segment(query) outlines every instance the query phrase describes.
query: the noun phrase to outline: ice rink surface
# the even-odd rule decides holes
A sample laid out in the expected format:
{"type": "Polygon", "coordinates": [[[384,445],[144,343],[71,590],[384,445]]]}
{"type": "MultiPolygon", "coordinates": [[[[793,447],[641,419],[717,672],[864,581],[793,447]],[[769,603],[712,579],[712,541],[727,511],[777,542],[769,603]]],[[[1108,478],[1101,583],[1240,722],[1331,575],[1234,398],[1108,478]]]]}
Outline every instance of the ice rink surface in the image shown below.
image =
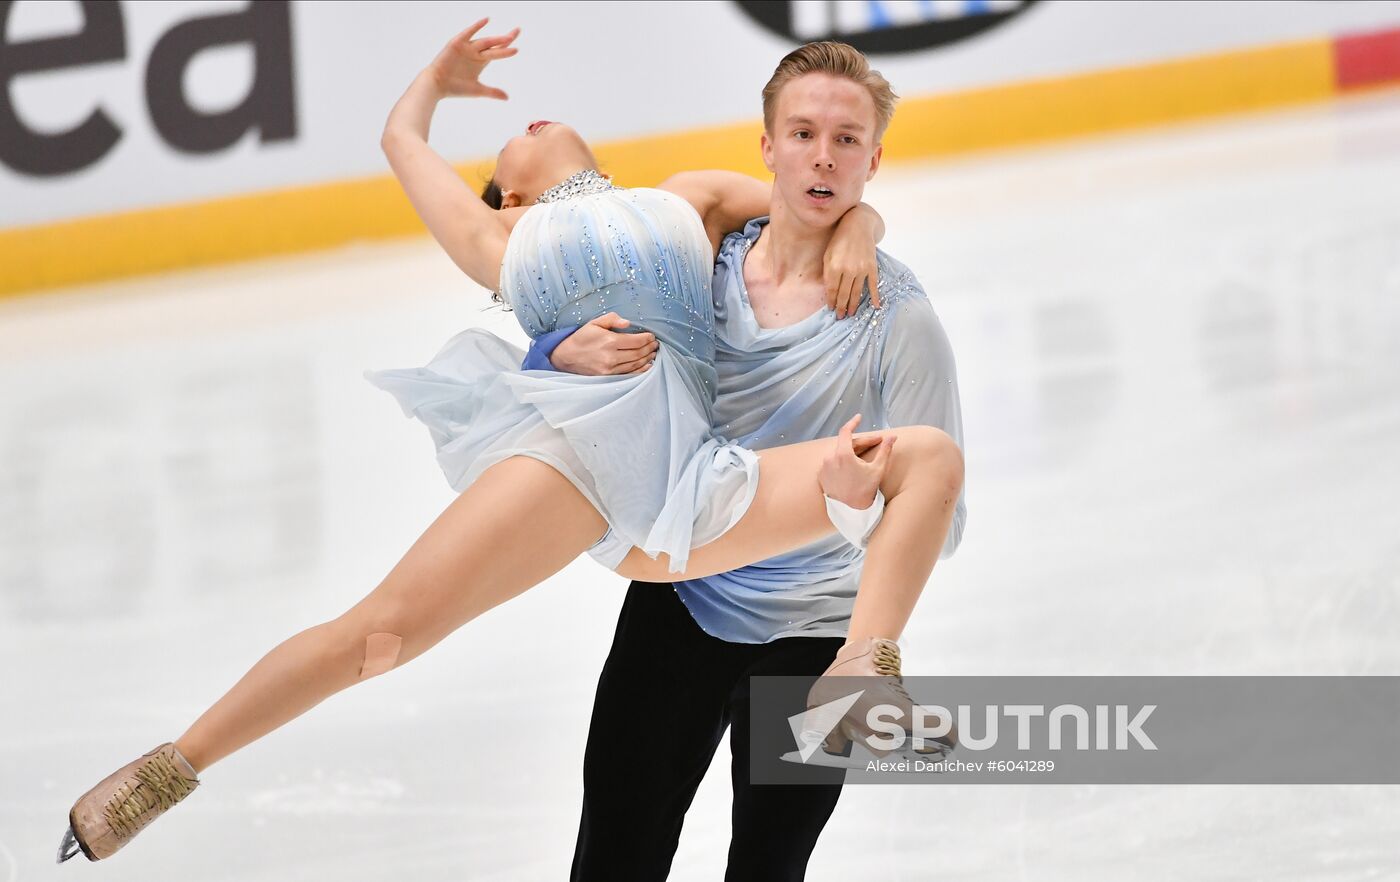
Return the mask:
{"type": "MultiPolygon", "coordinates": [[[[49,878],[253,880],[564,880],[579,821],[583,749],[592,697],[625,584],[584,557],[535,590],[471,623],[412,664],[335,696],[279,731],[205,770],[199,791],[107,863],[52,863],[72,800],[118,766],[180,733],[270,648],[298,630],[336,616],[370,591],[451,498],[425,430],[361,377],[363,369],[420,365],[460,328],[480,325],[523,343],[523,333],[426,238],[131,281],[0,303],[0,882],[49,878]]],[[[1400,93],[1389,91],[1323,105],[920,165],[887,165],[866,192],[889,224],[884,246],[922,279],[956,351],[966,436],[968,531],[955,557],[939,563],[906,636],[905,674],[1400,675],[1400,93]]],[[[1372,786],[1006,786],[848,786],[812,858],[809,880],[1384,879],[1400,876],[1400,788],[1372,786]]],[[[720,880],[728,841],[728,745],[722,747],[689,813],[672,879],[720,880]]]]}

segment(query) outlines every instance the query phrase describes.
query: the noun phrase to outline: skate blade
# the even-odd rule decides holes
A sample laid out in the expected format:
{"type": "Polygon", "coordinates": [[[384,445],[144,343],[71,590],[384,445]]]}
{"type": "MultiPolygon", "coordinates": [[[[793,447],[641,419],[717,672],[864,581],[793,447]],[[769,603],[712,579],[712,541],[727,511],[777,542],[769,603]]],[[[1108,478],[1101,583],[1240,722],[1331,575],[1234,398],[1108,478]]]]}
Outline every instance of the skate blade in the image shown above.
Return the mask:
{"type": "Polygon", "coordinates": [[[866,769],[866,761],[850,757],[829,754],[824,750],[818,747],[807,759],[803,758],[801,752],[794,750],[782,755],[780,760],[799,765],[833,768],[866,769]]]}
{"type": "Polygon", "coordinates": [[[874,769],[880,769],[879,763],[922,761],[926,763],[937,763],[945,760],[953,750],[935,748],[917,752],[908,743],[901,749],[880,757],[870,751],[858,742],[852,742],[846,755],[832,754],[819,746],[805,760],[799,750],[790,751],[779,758],[783,761],[801,765],[862,770],[871,770],[871,763],[876,763],[874,769]]]}
{"type": "Polygon", "coordinates": [[[57,859],[57,863],[62,863],[78,855],[81,851],[71,825],[65,832],[59,848],[57,859]]]}

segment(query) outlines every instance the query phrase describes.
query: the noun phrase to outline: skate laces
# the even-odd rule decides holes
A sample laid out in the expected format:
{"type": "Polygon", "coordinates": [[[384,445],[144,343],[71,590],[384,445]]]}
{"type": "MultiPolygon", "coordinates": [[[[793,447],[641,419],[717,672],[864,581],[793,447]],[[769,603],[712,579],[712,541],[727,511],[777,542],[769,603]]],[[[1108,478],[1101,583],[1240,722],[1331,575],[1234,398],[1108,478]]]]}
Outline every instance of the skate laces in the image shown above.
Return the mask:
{"type": "Polygon", "coordinates": [[[873,654],[875,669],[879,675],[891,678],[890,689],[912,703],[912,699],[903,685],[899,650],[897,645],[889,642],[882,642],[875,645],[873,654]]]}
{"type": "Polygon", "coordinates": [[[162,753],[152,757],[148,763],[135,769],[133,775],[139,780],[134,787],[129,780],[122,783],[104,807],[104,816],[113,830],[124,838],[134,835],[151,817],[169,808],[189,794],[197,783],[186,778],[175,766],[168,756],[162,753]]]}
{"type": "Polygon", "coordinates": [[[875,646],[874,659],[876,670],[883,676],[901,677],[900,662],[900,655],[897,645],[886,643],[880,643],[875,646]]]}

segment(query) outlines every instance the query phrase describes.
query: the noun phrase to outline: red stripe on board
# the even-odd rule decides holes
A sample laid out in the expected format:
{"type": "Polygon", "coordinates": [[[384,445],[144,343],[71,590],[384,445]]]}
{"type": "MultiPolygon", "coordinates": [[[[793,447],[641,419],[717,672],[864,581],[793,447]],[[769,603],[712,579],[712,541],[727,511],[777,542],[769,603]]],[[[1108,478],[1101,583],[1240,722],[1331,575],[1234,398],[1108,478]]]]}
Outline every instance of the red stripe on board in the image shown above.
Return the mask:
{"type": "Polygon", "coordinates": [[[1338,37],[1334,41],[1334,62],[1337,88],[1342,91],[1395,81],[1400,82],[1400,28],[1382,31],[1338,37]]]}

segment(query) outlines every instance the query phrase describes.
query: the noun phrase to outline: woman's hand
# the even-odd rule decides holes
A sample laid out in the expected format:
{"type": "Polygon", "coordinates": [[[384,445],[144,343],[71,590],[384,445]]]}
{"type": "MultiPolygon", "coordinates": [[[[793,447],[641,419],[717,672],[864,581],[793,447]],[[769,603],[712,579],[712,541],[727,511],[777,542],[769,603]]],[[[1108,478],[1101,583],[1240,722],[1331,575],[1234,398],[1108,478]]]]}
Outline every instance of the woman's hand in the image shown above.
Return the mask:
{"type": "Polygon", "coordinates": [[[490,21],[484,17],[453,38],[426,69],[442,96],[466,96],[485,97],[507,100],[507,95],[503,90],[485,85],[479,79],[482,72],[491,61],[515,55],[518,50],[510,45],[519,34],[518,27],[507,34],[472,40],[473,36],[490,21]]]}
{"type": "Polygon", "coordinates": [[[648,369],[654,361],[658,345],[652,333],[624,333],[620,329],[630,326],[630,322],[613,311],[591,321],[575,331],[558,344],[550,356],[550,362],[558,370],[591,376],[640,373],[648,369]]]}
{"type": "Polygon", "coordinates": [[[858,413],[842,427],[838,435],[833,452],[824,461],[819,471],[819,482],[825,495],[854,509],[866,510],[874,503],[876,494],[887,470],[896,436],[892,434],[868,433],[857,439],[851,434],[862,417],[858,413]]]}
{"type": "Polygon", "coordinates": [[[827,305],[836,312],[838,319],[854,314],[859,306],[864,287],[868,281],[873,306],[880,307],[876,245],[883,230],[883,221],[877,213],[863,203],[854,207],[839,221],[825,254],[823,264],[823,278],[827,294],[827,305]]]}

